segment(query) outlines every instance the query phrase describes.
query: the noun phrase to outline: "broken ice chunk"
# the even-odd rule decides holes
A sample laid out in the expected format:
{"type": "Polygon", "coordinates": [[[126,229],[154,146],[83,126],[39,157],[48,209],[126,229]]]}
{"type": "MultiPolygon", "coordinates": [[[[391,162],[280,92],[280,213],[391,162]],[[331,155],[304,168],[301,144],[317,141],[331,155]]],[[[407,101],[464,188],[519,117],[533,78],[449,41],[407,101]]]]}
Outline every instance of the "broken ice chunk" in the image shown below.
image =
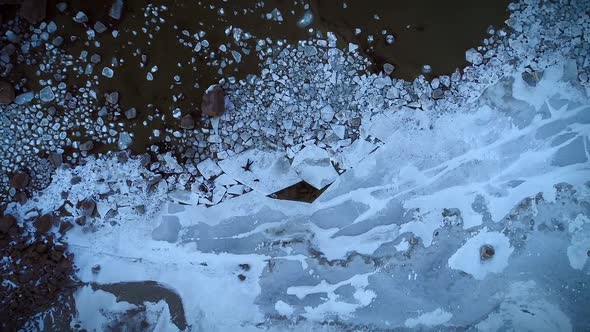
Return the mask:
{"type": "Polygon", "coordinates": [[[207,179],[220,175],[222,172],[221,168],[211,159],[209,158],[197,165],[197,168],[202,175],[207,179]]]}
{"type": "Polygon", "coordinates": [[[74,18],[74,21],[77,23],[84,23],[88,21],[88,19],[87,15],[83,12],[79,11],[74,18]]]}
{"type": "Polygon", "coordinates": [[[483,60],[483,55],[473,48],[471,48],[465,52],[465,58],[466,60],[474,65],[478,65],[482,64],[483,60]]]}
{"type": "Polygon", "coordinates": [[[333,109],[330,105],[328,105],[321,109],[321,119],[325,121],[325,122],[329,122],[332,121],[333,117],[334,117],[335,113],[333,109]]]}
{"type": "Polygon", "coordinates": [[[119,134],[119,136],[118,145],[119,149],[123,150],[128,148],[132,143],[132,139],[130,135],[128,133],[124,132],[123,132],[119,134]]]}
{"type": "Polygon", "coordinates": [[[111,78],[114,76],[114,71],[110,68],[108,67],[104,67],[102,71],[102,75],[106,77],[111,78]]]}
{"type": "Polygon", "coordinates": [[[345,135],[345,126],[341,125],[331,125],[331,127],[335,135],[339,137],[340,139],[344,139],[345,135]]]}
{"type": "Polygon", "coordinates": [[[293,160],[292,167],[303,180],[317,189],[321,189],[335,181],[338,175],[331,162],[328,152],[314,145],[306,147],[298,153],[293,160]]]}
{"type": "Polygon", "coordinates": [[[27,92],[19,95],[15,98],[15,103],[19,105],[22,105],[31,102],[34,97],[34,93],[32,92],[27,92]]]}
{"type": "Polygon", "coordinates": [[[115,0],[112,5],[109,12],[109,16],[113,18],[114,19],[118,20],[120,19],[122,15],[123,5],[123,0],[115,0]]]}
{"type": "Polygon", "coordinates": [[[44,102],[49,102],[55,99],[55,95],[50,86],[47,86],[41,90],[40,93],[40,99],[44,102]]]}
{"type": "Polygon", "coordinates": [[[263,194],[268,195],[302,181],[291,167],[288,160],[283,153],[277,152],[269,152],[252,149],[254,150],[248,150],[219,162],[219,165],[225,173],[238,181],[263,194]]]}
{"type": "Polygon", "coordinates": [[[297,26],[300,28],[305,28],[312,24],[313,19],[313,15],[311,11],[306,11],[301,19],[297,22],[297,26]]]}
{"type": "Polygon", "coordinates": [[[383,66],[383,68],[384,72],[388,75],[390,75],[395,69],[394,65],[387,63],[386,62],[383,66]]]}

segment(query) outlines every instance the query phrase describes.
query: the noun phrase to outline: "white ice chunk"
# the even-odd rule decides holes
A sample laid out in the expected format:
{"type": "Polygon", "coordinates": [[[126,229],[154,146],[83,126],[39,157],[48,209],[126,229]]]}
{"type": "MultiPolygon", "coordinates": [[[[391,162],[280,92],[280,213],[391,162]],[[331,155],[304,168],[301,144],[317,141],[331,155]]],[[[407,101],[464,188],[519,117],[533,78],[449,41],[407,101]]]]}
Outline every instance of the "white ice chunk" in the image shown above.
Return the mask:
{"type": "Polygon", "coordinates": [[[209,158],[197,165],[197,168],[202,175],[207,179],[220,175],[222,172],[221,168],[211,159],[209,158]]]}
{"type": "Polygon", "coordinates": [[[251,149],[219,162],[219,165],[224,172],[238,181],[243,184],[266,195],[270,194],[290,186],[299,182],[301,180],[290,166],[288,159],[282,154],[284,153],[263,151],[255,149],[251,149]]]}
{"type": "Polygon", "coordinates": [[[331,162],[328,152],[314,145],[311,145],[298,152],[293,160],[292,167],[303,180],[317,189],[321,189],[335,180],[338,176],[338,175],[331,162]]]}

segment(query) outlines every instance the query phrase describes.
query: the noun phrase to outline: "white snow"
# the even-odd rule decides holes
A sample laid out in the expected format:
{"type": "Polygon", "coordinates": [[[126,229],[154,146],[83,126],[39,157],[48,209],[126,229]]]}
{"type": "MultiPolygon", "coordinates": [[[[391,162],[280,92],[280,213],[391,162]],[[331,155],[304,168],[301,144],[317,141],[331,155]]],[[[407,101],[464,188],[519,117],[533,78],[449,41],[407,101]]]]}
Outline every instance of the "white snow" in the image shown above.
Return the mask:
{"type": "Polygon", "coordinates": [[[280,300],[275,303],[275,310],[281,315],[283,315],[289,317],[295,312],[294,308],[285,302],[284,302],[281,300],[280,300]]]}
{"type": "Polygon", "coordinates": [[[359,308],[367,306],[375,299],[376,295],[373,291],[366,289],[369,283],[368,278],[373,273],[356,275],[349,279],[335,284],[331,284],[322,279],[319,284],[312,286],[292,286],[287,289],[287,294],[294,295],[303,300],[307,295],[321,293],[327,293],[327,301],[316,307],[308,306],[304,307],[305,313],[301,315],[308,319],[319,320],[329,314],[337,314],[342,317],[348,317],[359,308]],[[342,301],[338,301],[338,295],[334,293],[337,288],[344,285],[351,285],[355,290],[353,296],[357,303],[351,303],[342,301]]]}
{"type": "Polygon", "coordinates": [[[432,327],[443,324],[447,322],[451,319],[453,315],[451,313],[441,309],[442,308],[438,308],[433,311],[425,313],[415,318],[409,318],[405,321],[404,325],[409,328],[415,328],[420,325],[423,325],[427,327],[432,327]]]}
{"type": "Polygon", "coordinates": [[[569,225],[568,230],[572,237],[571,244],[567,249],[567,254],[571,268],[582,270],[588,260],[588,252],[590,252],[590,222],[589,218],[581,214],[579,214],[569,225]]]}
{"type": "Polygon", "coordinates": [[[220,175],[222,172],[221,168],[211,159],[209,158],[197,164],[197,168],[202,175],[207,179],[220,175]]]}
{"type": "Polygon", "coordinates": [[[514,250],[511,246],[508,238],[499,232],[489,232],[484,228],[480,233],[471,238],[449,258],[448,263],[449,267],[456,270],[460,270],[473,276],[475,279],[482,280],[490,273],[501,273],[508,265],[508,261],[510,256],[514,250]],[[480,255],[480,248],[484,245],[490,245],[494,248],[495,252],[494,256],[487,260],[481,260],[480,255]]]}

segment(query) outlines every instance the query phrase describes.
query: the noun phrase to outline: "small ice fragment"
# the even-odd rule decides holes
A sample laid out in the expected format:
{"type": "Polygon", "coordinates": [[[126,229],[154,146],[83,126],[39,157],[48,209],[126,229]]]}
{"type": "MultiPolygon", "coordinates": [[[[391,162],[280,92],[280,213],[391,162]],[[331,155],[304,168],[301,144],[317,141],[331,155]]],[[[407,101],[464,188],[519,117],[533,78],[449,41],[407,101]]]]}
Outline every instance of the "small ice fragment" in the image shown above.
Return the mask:
{"type": "Polygon", "coordinates": [[[47,86],[41,90],[40,93],[40,99],[44,102],[49,102],[55,99],[55,95],[50,86],[47,86]]]}
{"type": "Polygon", "coordinates": [[[110,68],[108,67],[104,67],[102,71],[102,75],[106,77],[111,78],[114,76],[114,71],[110,68]]]}
{"type": "Polygon", "coordinates": [[[390,45],[394,43],[395,41],[395,37],[392,35],[390,34],[386,36],[386,43],[390,45]]]}
{"type": "Polygon", "coordinates": [[[482,64],[483,60],[483,55],[473,48],[471,48],[465,52],[465,58],[466,60],[474,65],[478,65],[482,64]]]}
{"type": "Polygon", "coordinates": [[[88,20],[88,18],[84,12],[80,11],[79,11],[74,18],[74,21],[77,23],[86,23],[88,20]]]}
{"type": "Polygon", "coordinates": [[[242,57],[240,53],[236,51],[232,50],[231,53],[234,59],[237,63],[240,63],[242,59],[242,57]]]}
{"type": "Polygon", "coordinates": [[[106,31],[107,29],[107,28],[101,21],[97,21],[94,26],[94,30],[98,33],[102,33],[106,31]]]}
{"type": "Polygon", "coordinates": [[[395,70],[395,66],[391,64],[387,63],[386,62],[383,66],[383,69],[386,74],[389,75],[395,70]]]}
{"type": "Polygon", "coordinates": [[[34,97],[34,93],[32,92],[27,92],[17,96],[15,99],[15,103],[19,105],[22,105],[28,103],[32,101],[34,97]]]}
{"type": "Polygon", "coordinates": [[[301,19],[297,22],[297,26],[300,28],[305,28],[312,24],[313,19],[313,15],[311,11],[306,11],[301,19]]]}
{"type": "Polygon", "coordinates": [[[221,168],[211,159],[210,158],[203,161],[197,165],[197,168],[202,175],[207,179],[220,175],[222,172],[221,168]]]}
{"type": "Polygon", "coordinates": [[[52,33],[56,31],[57,30],[57,26],[52,20],[47,26],[47,31],[48,33],[52,33]]]}
{"type": "Polygon", "coordinates": [[[123,132],[119,134],[118,145],[119,149],[123,150],[128,148],[132,143],[132,139],[130,135],[128,133],[124,132],[123,132]]]}
{"type": "Polygon", "coordinates": [[[117,20],[119,20],[120,19],[122,15],[123,5],[123,0],[115,0],[111,7],[109,12],[109,16],[117,20]]]}
{"type": "Polygon", "coordinates": [[[67,4],[64,2],[59,2],[61,3],[56,4],[56,8],[61,12],[64,12],[67,8],[67,4]]]}

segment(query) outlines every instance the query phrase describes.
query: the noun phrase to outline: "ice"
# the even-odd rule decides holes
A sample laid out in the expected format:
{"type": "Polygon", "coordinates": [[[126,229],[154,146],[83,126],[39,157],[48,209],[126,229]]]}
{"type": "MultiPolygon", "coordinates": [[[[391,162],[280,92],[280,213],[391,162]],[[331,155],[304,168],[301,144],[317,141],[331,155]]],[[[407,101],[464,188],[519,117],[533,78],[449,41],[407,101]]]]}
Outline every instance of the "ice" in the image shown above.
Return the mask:
{"type": "MultiPolygon", "coordinates": [[[[545,75],[536,88],[536,93],[517,104],[489,106],[485,95],[464,112],[439,114],[429,119],[423,112],[405,110],[367,120],[366,125],[385,142],[377,150],[371,142],[354,144],[345,160],[355,165],[340,177],[312,204],[276,200],[264,196],[301,180],[293,170],[299,161],[321,160],[325,166],[332,165],[329,156],[311,144],[292,166],[280,153],[250,150],[220,162],[216,186],[232,185],[225,195],[244,192],[242,183],[256,190],[208,208],[196,205],[195,194],[184,191],[169,192],[163,184],[157,186],[154,194],[133,196],[124,192],[146,192],[142,183],[153,176],[132,159],[127,167],[101,159],[70,170],[60,169],[42,196],[31,198],[24,206],[10,205],[24,215],[33,206],[42,204],[44,212],[63,205],[62,191],[68,191],[71,199],[97,198],[98,222],[105,225],[90,233],[76,227],[66,235],[80,272],[76,276],[84,282],[106,283],[151,280],[168,286],[181,296],[188,324],[197,324],[208,330],[245,330],[244,326],[261,324],[272,329],[282,322],[275,315],[307,318],[296,327],[317,330],[327,318],[346,324],[376,328],[447,328],[477,326],[484,330],[535,326],[539,330],[566,330],[590,324],[583,306],[571,306],[572,301],[582,301],[586,293],[570,299],[570,290],[586,280],[587,260],[584,249],[588,242],[589,162],[553,164],[556,153],[579,137],[588,140],[587,100],[584,92],[564,83],[559,76],[545,75]],[[139,216],[116,207],[128,199],[130,206],[145,205],[147,213],[139,216]],[[480,250],[482,245],[493,245],[495,255],[482,261],[480,250]],[[505,112],[508,107],[515,111],[535,113],[524,122],[512,112],[505,112]],[[117,222],[114,226],[100,219],[114,208],[120,212],[108,220],[117,222]],[[392,131],[379,129],[372,121],[391,121],[392,131]],[[551,139],[572,132],[572,137],[554,146],[551,139]],[[82,183],[71,185],[71,172],[81,175],[82,183]],[[111,192],[109,200],[99,199],[99,192],[111,192]],[[100,263],[101,272],[93,275],[91,267],[100,263]],[[553,79],[556,89],[542,89],[553,79]],[[551,274],[547,274],[547,260],[552,262],[551,274]],[[402,306],[405,310],[392,312],[390,308],[402,306]],[[248,263],[248,272],[238,265],[248,263]],[[228,317],[228,306],[236,307],[228,317]],[[139,188],[128,187],[127,179],[139,188]]],[[[165,329],[176,329],[164,314],[158,321],[165,329]]],[[[514,85],[500,84],[497,89],[514,90],[514,85]]],[[[102,318],[99,307],[87,306],[102,318]]],[[[585,150],[572,149],[572,154],[586,154],[585,150]]]]}
{"type": "Polygon", "coordinates": [[[420,325],[423,325],[427,327],[431,327],[443,324],[450,320],[454,316],[450,313],[439,308],[434,311],[422,314],[415,318],[409,318],[405,321],[404,325],[409,328],[415,328],[420,325]]]}
{"type": "Polygon", "coordinates": [[[221,168],[211,159],[209,158],[204,161],[200,162],[197,166],[197,168],[202,175],[207,179],[220,175],[222,172],[221,168]]]}
{"type": "Polygon", "coordinates": [[[102,71],[102,75],[108,78],[112,78],[114,76],[114,72],[111,68],[107,67],[104,67],[102,71]]]}
{"type": "Polygon", "coordinates": [[[483,60],[483,55],[473,48],[468,50],[465,53],[465,60],[475,65],[479,65],[482,64],[483,60]]]}
{"type": "Polygon", "coordinates": [[[178,233],[181,229],[181,225],[177,217],[171,216],[163,216],[160,224],[153,230],[152,235],[152,239],[159,241],[166,241],[172,243],[176,242],[178,239],[178,233]]]}
{"type": "Polygon", "coordinates": [[[338,175],[332,164],[328,153],[324,150],[314,145],[306,147],[297,153],[292,163],[292,168],[303,180],[317,189],[321,189],[335,180],[338,175]]]}
{"type": "Polygon", "coordinates": [[[222,171],[239,182],[248,186],[266,195],[270,194],[295,184],[301,180],[291,167],[289,162],[281,153],[261,151],[256,149],[251,149],[219,162],[222,171]]]}
{"type": "Polygon", "coordinates": [[[114,0],[114,1],[109,11],[109,16],[117,20],[121,19],[123,9],[124,1],[122,0],[114,0]]]}
{"type": "Polygon", "coordinates": [[[15,99],[15,103],[19,105],[23,105],[28,103],[32,101],[34,97],[34,93],[32,92],[28,92],[17,95],[15,99]]]}
{"type": "Polygon", "coordinates": [[[280,300],[276,302],[275,306],[275,310],[281,315],[289,317],[293,314],[294,310],[293,307],[286,303],[280,300]]]}
{"type": "Polygon", "coordinates": [[[313,13],[310,11],[306,11],[301,19],[297,21],[297,26],[300,28],[305,28],[311,24],[313,20],[313,13]]]}
{"type": "Polygon", "coordinates": [[[588,244],[590,244],[590,220],[585,216],[579,213],[575,219],[571,221],[568,230],[572,237],[571,245],[567,249],[567,253],[570,265],[574,269],[582,270],[586,264],[589,256],[588,253],[588,244]]]}
{"type": "Polygon", "coordinates": [[[540,290],[534,281],[529,281],[522,282],[515,282],[509,285],[507,294],[496,294],[504,299],[498,308],[475,327],[480,331],[498,331],[510,329],[515,330],[542,331],[546,332],[555,331],[573,331],[572,325],[570,320],[558,306],[549,302],[544,298],[546,295],[546,290],[540,290]]]}

